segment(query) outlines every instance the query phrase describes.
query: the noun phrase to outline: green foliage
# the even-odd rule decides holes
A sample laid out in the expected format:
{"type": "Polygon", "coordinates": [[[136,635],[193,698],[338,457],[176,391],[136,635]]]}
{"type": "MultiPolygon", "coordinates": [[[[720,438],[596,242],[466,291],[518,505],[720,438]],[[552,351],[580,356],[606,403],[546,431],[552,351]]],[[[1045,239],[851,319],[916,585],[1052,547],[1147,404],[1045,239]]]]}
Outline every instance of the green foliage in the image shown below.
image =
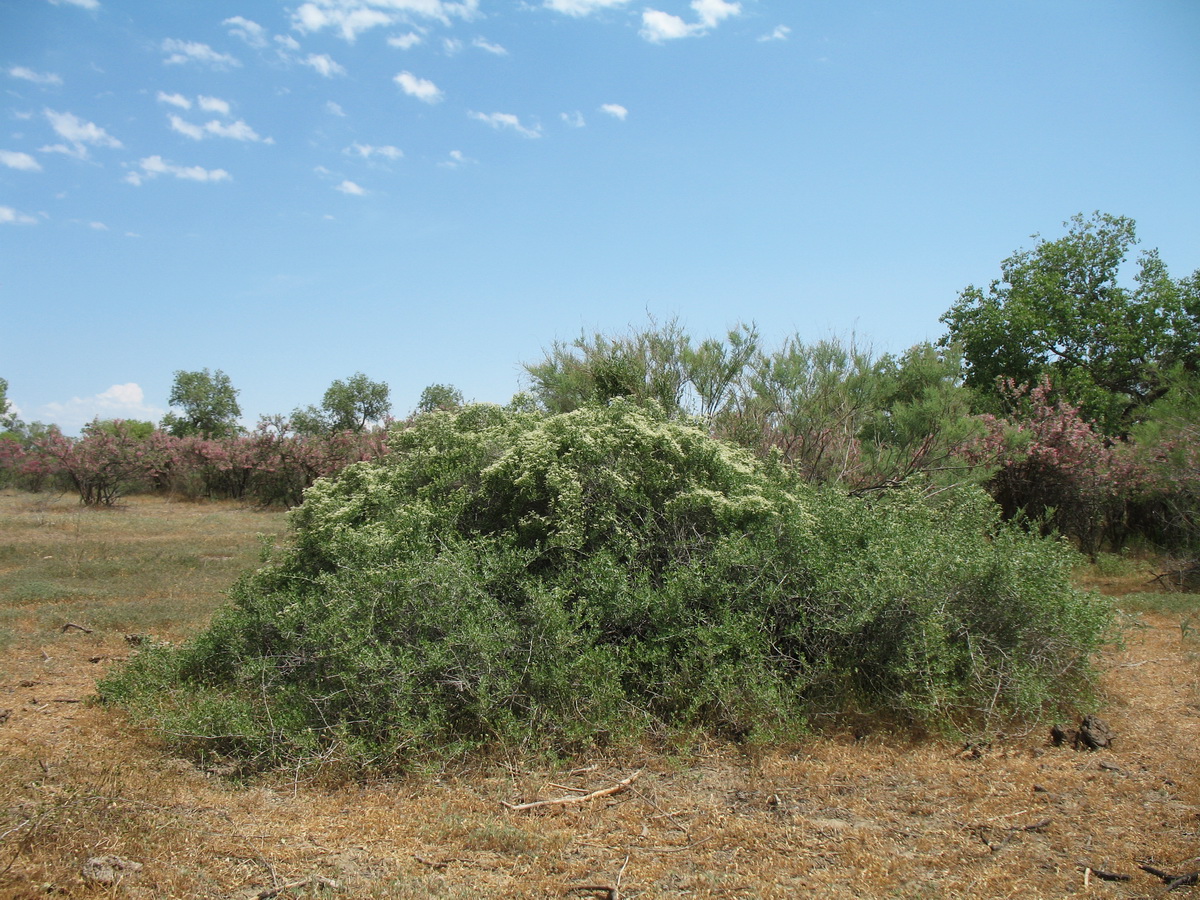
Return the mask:
{"type": "Polygon", "coordinates": [[[648,327],[631,330],[628,334],[612,338],[597,334],[590,338],[582,335],[569,345],[556,341],[541,363],[524,366],[532,381],[532,392],[551,413],[569,412],[591,403],[602,403],[620,397],[642,402],[653,401],[672,413],[681,410],[687,379],[683,357],[689,340],[675,319],[660,327],[652,318],[648,327]]]}
{"type": "Polygon", "coordinates": [[[0,433],[7,432],[15,428],[18,421],[16,415],[12,410],[12,405],[7,396],[8,382],[6,379],[0,378],[0,433]]]}
{"type": "Polygon", "coordinates": [[[196,435],[212,438],[228,437],[241,431],[237,421],[242,412],[236,398],[238,393],[225,373],[219,369],[211,373],[206,369],[198,371],[176,371],[168,401],[171,406],[182,409],[182,415],[171,412],[164,416],[160,426],[167,432],[177,437],[196,435]]]}
{"type": "Polygon", "coordinates": [[[987,393],[1002,378],[1031,385],[1048,373],[1065,398],[1112,435],[1126,432],[1138,409],[1163,394],[1162,374],[1179,362],[1194,368],[1200,360],[1200,273],[1178,281],[1171,278],[1156,251],[1144,252],[1138,259],[1134,287],[1120,285],[1121,269],[1137,239],[1133,219],[1096,213],[1090,219],[1078,214],[1067,224],[1068,234],[1054,241],[1039,238],[1034,249],[1017,252],[1002,263],[1002,275],[986,291],[970,285],[941,320],[950,328],[946,339],[962,346],[968,368],[967,384],[987,393]]]}
{"type": "Polygon", "coordinates": [[[362,433],[369,423],[383,421],[391,411],[390,390],[386,382],[373,382],[360,372],[343,381],[336,379],[325,392],[320,409],[313,405],[294,410],[289,420],[291,430],[300,435],[314,436],[340,432],[362,433]]]}
{"type": "Polygon", "coordinates": [[[464,405],[464,397],[461,391],[454,386],[449,384],[436,383],[427,386],[421,393],[415,412],[421,414],[437,411],[455,411],[464,405]]]}
{"type": "Polygon", "coordinates": [[[123,435],[135,440],[146,440],[155,432],[156,428],[154,422],[129,419],[97,419],[87,425],[83,430],[85,434],[96,432],[114,436],[123,435]]]}
{"type": "Polygon", "coordinates": [[[322,406],[328,417],[332,430],[361,432],[369,422],[381,422],[391,410],[389,386],[383,382],[373,382],[360,372],[345,380],[335,380],[323,397],[322,406]]]}
{"type": "Polygon", "coordinates": [[[1087,689],[1090,657],[1105,631],[1106,607],[1069,587],[1070,549],[1003,524],[984,494],[964,488],[932,500],[901,490],[869,504],[835,489],[818,490],[656,407],[621,399],[555,416],[483,405],[426,414],[394,433],[386,461],[354,465],[312,487],[291,517],[293,539],[268,565],[242,578],[210,629],[185,646],[140,654],[102,681],[101,695],[155,721],[166,735],[193,752],[237,754],[264,765],[329,753],[362,765],[399,767],[488,745],[566,751],[685,728],[758,738],[795,730],[814,714],[860,707],[935,723],[1000,725],[1007,716],[1035,716],[1087,689]]]}

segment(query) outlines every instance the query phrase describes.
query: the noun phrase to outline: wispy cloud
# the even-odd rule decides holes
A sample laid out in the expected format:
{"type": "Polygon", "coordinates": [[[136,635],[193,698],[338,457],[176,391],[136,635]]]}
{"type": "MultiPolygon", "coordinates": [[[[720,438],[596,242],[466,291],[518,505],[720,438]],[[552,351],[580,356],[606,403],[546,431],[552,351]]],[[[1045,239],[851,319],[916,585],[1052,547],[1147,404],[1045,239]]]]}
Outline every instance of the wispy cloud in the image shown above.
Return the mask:
{"type": "Polygon", "coordinates": [[[542,135],[539,127],[529,128],[521,124],[518,117],[512,114],[498,112],[489,114],[470,111],[467,115],[473,119],[487,124],[496,129],[510,129],[527,138],[540,138],[542,135]]]}
{"type": "Polygon", "coordinates": [[[420,78],[407,71],[404,71],[395,76],[394,80],[406,94],[427,103],[437,103],[443,99],[443,92],[432,81],[420,78]]]}
{"type": "Polygon", "coordinates": [[[169,104],[185,110],[190,110],[192,106],[192,101],[179,93],[169,94],[160,90],[157,94],[157,101],[169,104]]]}
{"type": "Polygon", "coordinates": [[[576,111],[569,113],[564,112],[560,114],[560,118],[568,125],[575,128],[583,128],[586,124],[585,119],[581,112],[576,111]]]}
{"type": "Polygon", "coordinates": [[[362,196],[366,194],[366,190],[354,182],[349,180],[343,180],[341,183],[335,186],[335,190],[351,196],[362,196]]]}
{"type": "Polygon", "coordinates": [[[38,221],[35,217],[22,213],[12,207],[4,206],[0,206],[0,225],[9,224],[36,224],[38,221]]]}
{"type": "Polygon", "coordinates": [[[107,390],[89,397],[75,397],[65,402],[51,402],[38,412],[48,421],[53,421],[68,432],[75,432],[95,419],[131,419],[157,421],[167,411],[147,403],[143,390],[136,382],[110,386],[107,390]]]}
{"type": "Polygon", "coordinates": [[[620,104],[607,103],[600,106],[600,111],[608,115],[623,121],[628,117],[628,109],[620,104]]]}
{"type": "Polygon", "coordinates": [[[161,175],[169,175],[179,179],[200,182],[218,182],[231,180],[230,174],[224,169],[207,170],[200,166],[182,166],[166,162],[159,154],[141,159],[138,163],[140,170],[128,173],[124,180],[129,183],[139,187],[144,181],[153,179],[161,175]]]}
{"type": "Polygon", "coordinates": [[[758,42],[782,41],[787,40],[791,32],[791,28],[786,25],[778,25],[773,31],[758,38],[758,42]]]}
{"type": "Polygon", "coordinates": [[[356,142],[343,150],[345,154],[359,157],[368,160],[374,156],[379,156],[394,161],[403,157],[403,153],[399,148],[390,145],[376,146],[363,144],[356,142]]]}
{"type": "Polygon", "coordinates": [[[476,161],[466,157],[460,150],[450,150],[447,156],[447,159],[440,162],[439,166],[447,168],[456,168],[476,161]]]}
{"type": "Polygon", "coordinates": [[[170,65],[184,64],[193,62],[210,66],[216,69],[224,69],[241,66],[241,62],[231,55],[219,52],[207,44],[170,38],[162,41],[161,50],[168,55],[163,62],[170,65]]]}
{"type": "Polygon", "coordinates": [[[325,105],[326,111],[332,115],[339,117],[346,117],[346,113],[342,107],[337,103],[333,101],[327,101],[325,105]]]}
{"type": "Polygon", "coordinates": [[[387,44],[398,49],[407,50],[421,43],[423,39],[421,35],[415,32],[409,32],[403,35],[391,36],[387,38],[387,44]]]}
{"type": "Polygon", "coordinates": [[[8,69],[8,74],[12,77],[44,85],[60,85],[64,82],[59,75],[52,73],[40,73],[23,66],[14,66],[8,69]]]}
{"type": "Polygon", "coordinates": [[[96,0],[48,0],[54,5],[63,5],[63,4],[76,6],[88,10],[95,10],[100,8],[100,3],[96,0]]]}
{"type": "Polygon", "coordinates": [[[360,33],[375,27],[392,24],[393,18],[391,14],[371,7],[365,3],[341,2],[334,0],[323,0],[319,3],[304,3],[293,13],[293,27],[302,32],[309,33],[331,28],[339,32],[346,41],[354,42],[360,33]]]}
{"type": "Polygon", "coordinates": [[[601,10],[624,6],[630,0],[544,0],[543,7],[559,12],[578,17],[585,16],[601,10]]]}
{"type": "Polygon", "coordinates": [[[228,123],[217,120],[211,120],[201,125],[188,122],[175,114],[169,117],[171,129],[194,140],[199,140],[209,137],[218,137],[247,142],[273,143],[273,139],[260,137],[243,119],[228,123]]]}
{"type": "Polygon", "coordinates": [[[57,144],[40,148],[42,152],[53,152],[62,153],[80,159],[88,158],[88,146],[115,148],[122,148],[122,143],[110,135],[101,127],[81,119],[71,113],[60,113],[46,108],[44,112],[56,134],[68,141],[69,145],[57,144]]]}
{"type": "Polygon", "coordinates": [[[229,102],[219,98],[201,95],[197,98],[197,102],[200,109],[204,111],[227,116],[231,113],[231,106],[229,102]]]}
{"type": "Polygon", "coordinates": [[[471,20],[479,14],[479,0],[311,0],[300,5],[292,15],[292,27],[306,34],[327,29],[335,30],[347,41],[354,42],[361,33],[371,29],[417,18],[427,19],[449,24],[452,18],[471,20]]]}
{"type": "Polygon", "coordinates": [[[40,171],[42,167],[35,158],[26,153],[14,151],[0,150],[0,164],[15,169],[23,171],[40,171]]]}
{"type": "Polygon", "coordinates": [[[650,42],[661,43],[666,41],[702,35],[725,19],[742,13],[741,3],[723,0],[692,0],[690,6],[699,19],[694,23],[685,22],[681,17],[655,9],[643,10],[641,36],[650,42]]]}
{"type": "Polygon", "coordinates": [[[231,34],[240,38],[251,47],[260,48],[267,46],[268,42],[264,28],[256,22],[240,16],[235,16],[224,20],[221,24],[228,28],[231,34]]]}
{"type": "Polygon", "coordinates": [[[507,49],[497,44],[488,41],[481,37],[477,37],[472,42],[472,46],[492,54],[503,56],[508,55],[507,49]]]}
{"type": "Polygon", "coordinates": [[[344,67],[339,64],[326,54],[311,54],[301,61],[303,65],[309,66],[315,70],[321,75],[328,78],[337,75],[345,75],[346,71],[344,67]]]}

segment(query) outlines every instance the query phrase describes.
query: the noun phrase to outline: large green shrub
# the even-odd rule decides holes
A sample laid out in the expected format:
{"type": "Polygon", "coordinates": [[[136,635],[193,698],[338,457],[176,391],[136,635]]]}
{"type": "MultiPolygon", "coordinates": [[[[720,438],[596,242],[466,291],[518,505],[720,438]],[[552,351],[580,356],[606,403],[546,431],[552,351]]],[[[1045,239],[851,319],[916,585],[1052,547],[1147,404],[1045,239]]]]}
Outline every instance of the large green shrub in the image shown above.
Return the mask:
{"type": "Polygon", "coordinates": [[[395,435],[386,461],[357,464],[312,488],[292,515],[293,539],[268,565],[244,577],[211,628],[186,645],[142,652],[101,684],[101,695],[157,720],[163,732],[193,751],[239,754],[268,763],[335,753],[392,767],[485,745],[570,750],[620,739],[694,728],[740,737],[795,730],[817,713],[867,709],[936,724],[999,724],[1011,716],[1033,717],[1087,689],[1089,663],[1106,624],[1105,606],[1069,587],[1070,549],[1001,522],[993,503],[975,489],[942,493],[934,501],[898,490],[871,503],[807,484],[651,407],[618,400],[554,416],[482,406],[426,414],[395,435]]]}

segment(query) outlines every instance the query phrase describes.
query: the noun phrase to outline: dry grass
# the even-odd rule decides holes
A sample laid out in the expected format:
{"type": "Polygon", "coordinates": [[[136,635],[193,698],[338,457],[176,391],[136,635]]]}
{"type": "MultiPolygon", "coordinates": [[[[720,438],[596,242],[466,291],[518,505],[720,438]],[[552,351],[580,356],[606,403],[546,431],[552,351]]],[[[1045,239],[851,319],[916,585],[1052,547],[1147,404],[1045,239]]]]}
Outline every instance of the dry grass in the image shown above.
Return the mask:
{"type": "MultiPolygon", "coordinates": [[[[130,651],[123,634],[147,632],[175,640],[201,628],[234,576],[257,560],[256,532],[280,533],[283,516],[222,505],[185,505],[138,499],[116,512],[85,512],[67,501],[0,493],[0,707],[12,710],[0,730],[0,897],[244,898],[316,875],[337,881],[340,896],[372,898],[600,897],[583,886],[618,887],[623,898],[960,897],[1152,897],[1166,889],[1137,864],[1178,872],[1200,870],[1200,645],[1174,606],[1162,612],[1143,602],[1123,647],[1105,654],[1107,700],[1097,711],[1118,733],[1115,749],[1091,753],[1051,747],[1042,732],[976,748],[884,731],[825,734],[793,747],[750,754],[726,744],[587,760],[540,769],[516,760],[374,784],[323,784],[297,772],[240,785],[171,757],[114,711],[85,704],[99,672],[130,651]],[[501,804],[603,787],[644,769],[629,791],[586,804],[512,813],[501,804]],[[89,887],[79,873],[87,857],[115,854],[144,864],[139,876],[114,887],[89,887]],[[1126,883],[1085,876],[1085,867],[1132,876],[1126,883]],[[69,620],[94,631],[60,631],[69,620]]],[[[284,892],[287,897],[330,895],[316,884],[284,892]]]]}

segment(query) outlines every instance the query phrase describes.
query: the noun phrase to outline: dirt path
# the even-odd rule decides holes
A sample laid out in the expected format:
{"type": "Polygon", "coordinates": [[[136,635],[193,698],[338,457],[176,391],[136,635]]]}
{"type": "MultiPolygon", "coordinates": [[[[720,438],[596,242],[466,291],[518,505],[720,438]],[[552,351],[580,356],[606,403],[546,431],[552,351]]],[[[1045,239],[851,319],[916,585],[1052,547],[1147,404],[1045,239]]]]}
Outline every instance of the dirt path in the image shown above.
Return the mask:
{"type": "MultiPolygon", "coordinates": [[[[1178,874],[1200,870],[1200,645],[1181,630],[1178,618],[1149,615],[1105,661],[1107,697],[1098,712],[1118,735],[1112,749],[1090,752],[1051,746],[1042,732],[979,748],[881,735],[817,737],[790,751],[751,759],[726,746],[676,757],[599,758],[585,771],[431,773],[398,783],[332,788],[282,776],[269,784],[238,786],[166,755],[146,737],[126,730],[120,715],[84,704],[101,669],[130,650],[118,636],[77,635],[40,647],[22,644],[0,669],[0,708],[10,711],[0,733],[0,897],[98,896],[79,874],[88,857],[112,853],[143,864],[137,878],[100,890],[99,896],[242,898],[317,874],[339,883],[342,896],[404,898],[606,896],[605,891],[572,890],[590,885],[619,888],[620,898],[963,897],[1155,897],[1167,887],[1138,864],[1178,874]],[[608,786],[638,770],[645,770],[629,791],[591,803],[526,812],[507,811],[500,802],[550,797],[608,786]],[[1103,881],[1100,872],[1129,876],[1129,881],[1103,881]]],[[[1171,896],[1200,895],[1200,888],[1185,887],[1171,896]]]]}

